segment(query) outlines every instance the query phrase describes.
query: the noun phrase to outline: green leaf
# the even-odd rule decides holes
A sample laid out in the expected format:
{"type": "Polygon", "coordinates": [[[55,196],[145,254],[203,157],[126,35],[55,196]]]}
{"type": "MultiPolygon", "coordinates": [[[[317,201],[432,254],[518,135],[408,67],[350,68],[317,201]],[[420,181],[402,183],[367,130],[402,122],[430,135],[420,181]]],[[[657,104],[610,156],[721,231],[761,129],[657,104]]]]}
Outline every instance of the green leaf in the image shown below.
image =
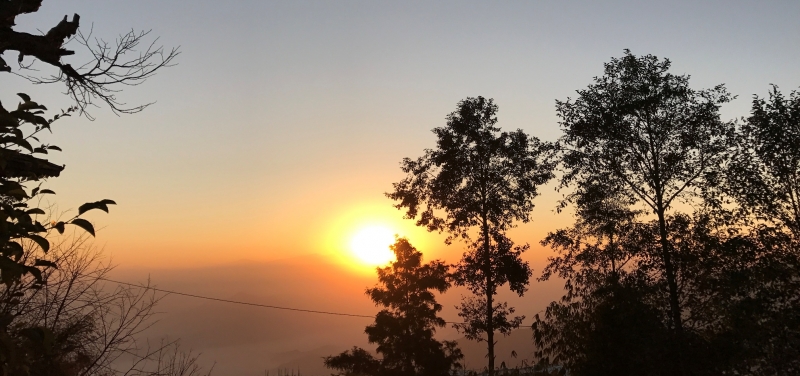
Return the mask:
{"type": "Polygon", "coordinates": [[[21,97],[25,102],[28,102],[32,99],[27,94],[23,93],[17,93],[17,95],[21,97]]]}
{"type": "Polygon", "coordinates": [[[49,267],[57,269],[57,264],[48,260],[36,259],[33,266],[49,267]]]}
{"type": "Polygon", "coordinates": [[[108,212],[107,206],[106,208],[104,204],[103,207],[99,206],[97,202],[89,202],[91,203],[86,203],[80,206],[79,209],[79,215],[81,215],[90,210],[95,209],[100,209],[105,211],[108,212]]]}
{"type": "Polygon", "coordinates": [[[95,208],[95,206],[93,202],[91,203],[85,203],[81,205],[78,209],[78,215],[81,215],[90,210],[95,208]]]}
{"type": "Polygon", "coordinates": [[[24,251],[23,247],[19,243],[12,241],[7,243],[6,242],[8,249],[3,253],[14,258],[14,260],[18,260],[24,255],[24,251]]]}
{"type": "Polygon", "coordinates": [[[41,189],[43,190],[39,191],[39,194],[55,194],[55,192],[49,189],[41,189]]]}
{"type": "Polygon", "coordinates": [[[6,257],[0,256],[0,281],[8,286],[15,282],[19,280],[24,271],[23,267],[19,264],[6,257]]]}
{"type": "MultiPolygon", "coordinates": [[[[38,244],[43,250],[45,253],[49,251],[50,245],[49,241],[42,237],[38,235],[29,234],[26,237],[32,240],[38,244]]],[[[94,236],[93,232],[92,230],[92,233],[94,236]]]]}
{"type": "MultiPolygon", "coordinates": [[[[41,125],[43,127],[47,127],[49,126],[49,122],[43,117],[39,116],[35,116],[33,119],[32,123],[41,125]]],[[[44,108],[44,106],[40,106],[40,108],[44,108]]]]}
{"type": "Polygon", "coordinates": [[[38,103],[31,101],[26,101],[28,102],[20,103],[17,108],[17,111],[27,111],[32,110],[40,108],[39,107],[38,103]]]}
{"type": "Polygon", "coordinates": [[[40,283],[44,282],[43,281],[43,277],[41,272],[38,268],[34,267],[26,266],[25,268],[27,272],[31,273],[37,280],[40,283]]]}
{"type": "Polygon", "coordinates": [[[19,126],[19,122],[17,118],[9,114],[0,114],[0,127],[7,127],[11,128],[19,126]]]}
{"type": "Polygon", "coordinates": [[[13,181],[7,181],[9,180],[1,182],[3,183],[3,188],[12,189],[22,189],[22,185],[20,183],[13,181]]]}
{"type": "Polygon", "coordinates": [[[39,208],[33,208],[26,211],[26,214],[33,215],[38,214],[45,215],[46,213],[45,211],[39,208]]]}
{"type": "Polygon", "coordinates": [[[14,197],[19,199],[28,197],[26,192],[23,189],[19,188],[14,188],[6,192],[7,195],[14,197]]]}
{"type": "Polygon", "coordinates": [[[60,147],[52,145],[48,146],[47,145],[47,149],[51,150],[62,151],[62,149],[60,147]]]}
{"type": "Polygon", "coordinates": [[[104,200],[82,204],[79,208],[79,215],[80,215],[90,210],[95,209],[99,209],[105,211],[107,214],[109,211],[107,205],[108,203],[115,204],[112,200],[104,200]]]}
{"type": "Polygon", "coordinates": [[[62,221],[61,221],[52,226],[61,234],[63,234],[65,229],[65,223],[62,221]]]}
{"type": "Polygon", "coordinates": [[[33,152],[33,148],[31,144],[27,141],[23,139],[19,139],[13,142],[17,144],[18,145],[26,149],[31,152],[33,152]]]}
{"type": "Polygon", "coordinates": [[[89,233],[93,236],[95,236],[95,231],[93,225],[88,221],[84,219],[80,218],[75,218],[69,223],[80,227],[89,233]]]}

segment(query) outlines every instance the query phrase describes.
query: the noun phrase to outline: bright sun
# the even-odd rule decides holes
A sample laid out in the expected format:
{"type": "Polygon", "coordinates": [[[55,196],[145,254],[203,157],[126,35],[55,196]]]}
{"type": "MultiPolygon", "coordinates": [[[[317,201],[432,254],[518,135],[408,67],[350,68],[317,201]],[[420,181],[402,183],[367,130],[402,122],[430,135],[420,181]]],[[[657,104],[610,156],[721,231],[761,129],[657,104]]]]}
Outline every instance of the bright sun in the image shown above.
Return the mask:
{"type": "Polygon", "coordinates": [[[353,253],[364,263],[376,266],[386,264],[394,259],[394,253],[388,248],[395,242],[393,232],[387,228],[382,226],[370,226],[362,229],[353,236],[350,243],[350,247],[353,253]]]}

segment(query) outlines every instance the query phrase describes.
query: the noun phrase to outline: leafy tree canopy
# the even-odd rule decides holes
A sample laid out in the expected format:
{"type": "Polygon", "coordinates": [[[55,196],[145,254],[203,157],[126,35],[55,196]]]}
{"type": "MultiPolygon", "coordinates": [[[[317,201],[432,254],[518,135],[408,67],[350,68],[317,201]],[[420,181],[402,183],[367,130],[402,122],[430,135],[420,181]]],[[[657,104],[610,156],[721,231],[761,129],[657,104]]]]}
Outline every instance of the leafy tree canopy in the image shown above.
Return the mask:
{"type": "Polygon", "coordinates": [[[379,285],[365,290],[374,303],[383,308],[376,316],[374,323],[365,329],[369,342],[377,345],[376,351],[383,357],[377,360],[367,351],[356,347],[349,351],[325,359],[326,366],[338,370],[344,375],[448,375],[451,369],[462,367],[458,361],[463,357],[455,342],[437,341],[434,337],[436,329],[445,325],[445,321],[437,315],[443,307],[436,302],[434,292],[444,293],[450,286],[448,279],[448,266],[439,261],[422,264],[422,253],[418,251],[404,238],[399,238],[391,247],[397,259],[386,267],[377,269],[379,285]]]}
{"type": "Polygon", "coordinates": [[[447,116],[447,126],[432,129],[437,138],[437,149],[426,149],[424,155],[414,160],[405,157],[400,166],[408,176],[394,185],[394,191],[386,195],[397,202],[395,207],[406,210],[406,218],[417,220],[417,225],[426,227],[430,231],[448,232],[447,244],[458,238],[468,242],[470,248],[457,266],[456,283],[468,286],[477,297],[466,298],[458,308],[465,323],[456,326],[470,338],[487,341],[489,374],[494,374],[494,332],[506,333],[519,326],[524,317],[508,317],[515,311],[504,303],[495,304],[493,300],[499,286],[510,283],[512,290],[523,295],[531,273],[527,263],[521,261],[520,255],[528,246],[516,247],[505,235],[505,231],[514,226],[515,221],[529,222],[534,200],[539,193],[537,188],[553,177],[553,145],[529,136],[522,131],[503,132],[496,126],[498,106],[490,99],[476,97],[459,101],[456,110],[447,116]]]}
{"type": "Polygon", "coordinates": [[[746,214],[753,215],[757,221],[777,224],[788,229],[796,239],[800,239],[800,92],[794,91],[787,97],[779,91],[777,86],[773,86],[768,99],[756,97],[753,99],[751,116],[744,121],[740,128],[737,152],[728,171],[728,185],[732,194],[740,203],[746,214]]]}
{"type": "MultiPolygon", "coordinates": [[[[627,50],[622,58],[615,58],[605,64],[604,75],[594,79],[594,83],[579,91],[576,100],[557,101],[557,111],[565,135],[559,141],[563,151],[563,166],[562,187],[570,186],[576,189],[562,204],[579,201],[584,194],[591,193],[591,185],[600,184],[607,186],[599,192],[613,192],[617,202],[630,206],[632,210],[647,209],[656,216],[663,274],[669,293],[668,304],[674,330],[676,348],[683,349],[683,317],[674,252],[670,243],[668,216],[677,200],[701,197],[701,205],[718,206],[718,198],[710,195],[721,182],[721,167],[728,159],[733,147],[734,124],[720,120],[719,107],[733,98],[722,85],[707,90],[696,90],[689,87],[689,76],[669,73],[671,61],[650,55],[638,57],[627,50]]],[[[674,360],[680,365],[684,358],[682,354],[674,360]]]]}
{"type": "Polygon", "coordinates": [[[478,226],[488,226],[501,231],[512,227],[514,221],[529,222],[534,198],[539,194],[537,188],[551,178],[553,164],[549,158],[553,150],[552,145],[525,134],[522,130],[503,132],[496,126],[498,106],[491,99],[479,97],[466,99],[458,103],[458,109],[447,116],[447,125],[432,130],[437,137],[437,149],[426,149],[423,156],[415,160],[406,157],[401,164],[402,171],[408,174],[406,178],[394,184],[394,191],[386,195],[399,203],[395,205],[398,209],[406,209],[406,218],[417,219],[417,225],[426,227],[431,231],[447,231],[453,237],[469,238],[468,232],[478,226]]]}

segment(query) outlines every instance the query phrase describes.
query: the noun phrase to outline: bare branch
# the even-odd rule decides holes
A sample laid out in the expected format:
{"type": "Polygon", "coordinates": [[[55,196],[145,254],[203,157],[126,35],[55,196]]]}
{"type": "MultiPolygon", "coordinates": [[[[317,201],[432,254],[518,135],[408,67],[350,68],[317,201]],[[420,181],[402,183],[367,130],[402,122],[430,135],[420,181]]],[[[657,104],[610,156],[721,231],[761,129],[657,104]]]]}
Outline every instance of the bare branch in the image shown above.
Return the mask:
{"type": "MultiPolygon", "coordinates": [[[[123,86],[137,86],[152,76],[160,69],[175,65],[174,60],[180,53],[178,48],[166,49],[158,44],[158,37],[147,44],[146,40],[151,31],[130,31],[121,35],[112,43],[96,38],[92,38],[92,32],[85,34],[78,30],[80,17],[77,13],[70,22],[66,17],[44,35],[34,35],[13,30],[15,15],[36,11],[41,1],[31,1],[19,0],[1,3],[0,12],[0,30],[0,55],[6,51],[12,50],[19,53],[18,62],[21,70],[33,72],[30,74],[17,74],[35,84],[48,84],[62,82],[66,85],[66,94],[74,100],[82,115],[94,119],[88,112],[89,108],[104,104],[116,114],[130,114],[139,112],[153,103],[133,105],[123,102],[117,96],[123,86]],[[62,62],[62,57],[76,53],[63,47],[74,40],[91,56],[85,63],[75,66],[62,62]],[[23,61],[28,55],[59,69],[57,73],[49,76],[36,75],[32,62],[25,64],[23,61]],[[19,3],[16,9],[8,3],[19,3]]],[[[11,68],[0,57],[0,71],[11,72],[11,68]]]]}

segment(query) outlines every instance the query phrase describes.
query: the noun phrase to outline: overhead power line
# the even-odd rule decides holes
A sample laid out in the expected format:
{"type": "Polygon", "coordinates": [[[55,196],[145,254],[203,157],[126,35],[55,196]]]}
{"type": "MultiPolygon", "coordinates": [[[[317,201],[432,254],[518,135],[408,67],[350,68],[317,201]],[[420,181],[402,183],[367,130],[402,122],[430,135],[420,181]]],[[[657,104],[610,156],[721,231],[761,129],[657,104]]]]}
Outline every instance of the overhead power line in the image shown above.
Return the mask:
{"type": "MultiPolygon", "coordinates": [[[[98,279],[122,285],[146,289],[164,293],[212,301],[256,307],[282,310],[300,312],[320,314],[340,316],[364,318],[374,318],[374,315],[366,315],[327,311],[303,309],[298,308],[278,306],[247,302],[219,298],[181,292],[177,291],[158,288],[146,285],[132,283],[119,281],[103,277],[95,277],[98,279]]],[[[463,324],[463,322],[456,322],[446,321],[447,324],[463,324]]],[[[545,310],[539,310],[536,314],[543,312],[545,310]]],[[[526,328],[531,326],[522,326],[526,328]]]]}
{"type": "Polygon", "coordinates": [[[99,277],[98,279],[123,285],[147,289],[164,293],[177,295],[213,301],[265,308],[292,311],[321,314],[352,317],[369,318],[374,318],[374,315],[365,315],[325,311],[304,309],[278,306],[262,304],[225,299],[206,296],[186,293],[170,290],[162,289],[144,285],[125,282],[99,277]]]}

